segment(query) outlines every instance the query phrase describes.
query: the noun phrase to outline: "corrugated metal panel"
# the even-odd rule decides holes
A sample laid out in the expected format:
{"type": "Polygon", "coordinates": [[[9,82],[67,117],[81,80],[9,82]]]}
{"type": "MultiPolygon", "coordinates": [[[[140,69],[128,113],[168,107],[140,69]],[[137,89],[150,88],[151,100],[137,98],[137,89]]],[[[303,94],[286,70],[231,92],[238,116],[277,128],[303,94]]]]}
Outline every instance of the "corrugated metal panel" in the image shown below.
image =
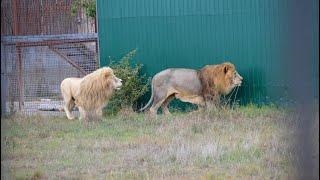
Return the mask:
{"type": "Polygon", "coordinates": [[[137,55],[135,60],[144,64],[144,71],[151,76],[164,69],[172,67],[199,68],[207,64],[214,64],[229,61],[235,64],[239,72],[245,79],[244,85],[239,91],[242,102],[265,102],[271,100],[278,100],[287,96],[288,83],[287,74],[283,70],[286,56],[283,49],[287,44],[289,27],[288,20],[288,8],[289,0],[271,0],[265,1],[247,0],[129,0],[97,0],[98,16],[98,26],[100,54],[100,65],[108,65],[110,56],[114,59],[118,59],[131,50],[137,48],[137,55]]]}

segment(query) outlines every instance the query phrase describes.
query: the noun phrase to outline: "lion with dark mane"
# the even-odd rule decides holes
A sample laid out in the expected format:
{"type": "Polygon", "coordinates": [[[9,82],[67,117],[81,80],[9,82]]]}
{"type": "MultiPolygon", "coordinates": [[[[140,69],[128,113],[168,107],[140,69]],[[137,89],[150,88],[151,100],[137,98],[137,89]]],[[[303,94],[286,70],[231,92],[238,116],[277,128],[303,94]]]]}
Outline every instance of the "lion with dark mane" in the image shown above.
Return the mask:
{"type": "Polygon", "coordinates": [[[89,74],[82,78],[67,78],[62,81],[61,86],[61,92],[65,103],[64,108],[68,119],[74,119],[74,117],[71,113],[72,109],[76,106],[78,107],[80,114],[80,119],[84,119],[85,123],[87,123],[88,115],[93,115],[97,118],[101,118],[102,114],[102,110],[105,105],[115,89],[119,89],[122,84],[122,80],[118,78],[114,75],[113,70],[109,67],[103,67],[89,74]]]}
{"type": "Polygon", "coordinates": [[[152,102],[152,105],[149,111],[153,114],[156,114],[159,107],[162,107],[164,114],[170,114],[169,110],[167,106],[171,101],[174,98],[180,99],[181,101],[196,104],[199,106],[205,107],[209,103],[219,103],[220,96],[229,94],[232,90],[234,88],[241,85],[243,79],[236,70],[234,65],[229,62],[226,62],[221,64],[215,65],[205,65],[202,69],[198,70],[179,68],[172,68],[164,70],[158,73],[153,77],[151,87],[152,92],[151,97],[148,103],[139,111],[143,111],[149,107],[152,102]]]}

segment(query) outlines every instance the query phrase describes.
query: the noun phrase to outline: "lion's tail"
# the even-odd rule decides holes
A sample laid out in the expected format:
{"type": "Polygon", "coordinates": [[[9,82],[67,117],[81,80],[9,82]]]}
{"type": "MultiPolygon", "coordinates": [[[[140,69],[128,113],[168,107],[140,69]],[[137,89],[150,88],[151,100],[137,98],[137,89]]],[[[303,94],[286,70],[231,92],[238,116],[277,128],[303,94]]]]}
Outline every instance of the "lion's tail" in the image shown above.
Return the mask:
{"type": "Polygon", "coordinates": [[[151,96],[148,102],[143,108],[139,109],[138,113],[139,112],[141,112],[148,108],[152,102],[154,97],[154,92],[153,81],[152,79],[151,88],[151,96]]]}

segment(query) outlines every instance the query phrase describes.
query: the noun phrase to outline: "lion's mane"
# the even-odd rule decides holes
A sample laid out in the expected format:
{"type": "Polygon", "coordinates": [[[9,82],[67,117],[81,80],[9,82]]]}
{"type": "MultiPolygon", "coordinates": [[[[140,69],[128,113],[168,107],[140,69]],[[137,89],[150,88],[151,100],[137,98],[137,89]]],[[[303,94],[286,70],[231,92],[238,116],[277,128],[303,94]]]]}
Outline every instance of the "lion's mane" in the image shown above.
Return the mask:
{"type": "Polygon", "coordinates": [[[112,69],[108,67],[103,67],[85,76],[81,81],[79,90],[75,98],[76,100],[75,102],[77,106],[83,107],[84,109],[89,110],[94,110],[101,107],[105,105],[108,99],[109,99],[113,92],[113,82],[112,82],[114,74],[112,69]]]}
{"type": "Polygon", "coordinates": [[[217,65],[207,65],[201,69],[199,71],[199,78],[201,82],[202,86],[202,92],[204,97],[213,96],[218,97],[222,94],[228,94],[231,88],[232,84],[232,74],[235,70],[235,66],[229,62],[217,65]]]}

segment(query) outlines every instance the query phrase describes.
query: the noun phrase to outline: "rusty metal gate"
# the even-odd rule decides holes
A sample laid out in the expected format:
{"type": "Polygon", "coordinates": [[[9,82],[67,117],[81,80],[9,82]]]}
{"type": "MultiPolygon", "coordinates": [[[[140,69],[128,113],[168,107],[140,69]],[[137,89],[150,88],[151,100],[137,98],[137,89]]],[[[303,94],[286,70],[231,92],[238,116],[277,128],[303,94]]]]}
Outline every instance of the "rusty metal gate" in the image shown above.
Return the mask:
{"type": "Polygon", "coordinates": [[[98,67],[97,52],[97,39],[95,19],[86,16],[84,12],[80,8],[76,14],[72,14],[71,9],[73,2],[72,0],[41,0],[37,1],[29,0],[3,0],[1,3],[1,87],[1,109],[2,113],[10,113],[20,112],[26,114],[42,113],[45,112],[51,114],[62,114],[58,110],[62,105],[62,98],[60,92],[60,84],[63,79],[69,77],[81,77],[93,71],[98,67]]]}

